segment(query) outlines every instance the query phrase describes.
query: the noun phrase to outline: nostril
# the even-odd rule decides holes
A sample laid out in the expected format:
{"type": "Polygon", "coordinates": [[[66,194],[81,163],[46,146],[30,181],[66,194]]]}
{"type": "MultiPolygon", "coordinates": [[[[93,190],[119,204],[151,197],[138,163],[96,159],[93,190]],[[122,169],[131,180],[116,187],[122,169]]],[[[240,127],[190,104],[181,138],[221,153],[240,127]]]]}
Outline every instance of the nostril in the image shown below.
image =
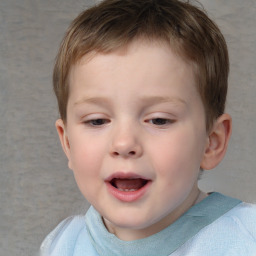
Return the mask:
{"type": "Polygon", "coordinates": [[[132,156],[136,155],[136,151],[131,151],[126,154],[120,154],[119,152],[115,151],[111,153],[113,154],[111,155],[116,156],[123,155],[132,156]]]}

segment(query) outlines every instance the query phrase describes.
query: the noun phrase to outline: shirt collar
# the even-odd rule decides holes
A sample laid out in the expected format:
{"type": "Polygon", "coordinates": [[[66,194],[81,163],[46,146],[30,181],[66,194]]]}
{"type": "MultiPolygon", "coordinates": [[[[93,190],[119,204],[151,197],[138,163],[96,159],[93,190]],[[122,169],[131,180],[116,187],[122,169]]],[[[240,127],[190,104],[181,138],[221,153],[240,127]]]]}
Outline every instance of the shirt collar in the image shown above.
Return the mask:
{"type": "Polygon", "coordinates": [[[218,193],[214,192],[199,203],[193,206],[176,221],[169,226],[158,233],[146,238],[132,241],[123,241],[119,239],[114,235],[108,232],[99,213],[91,206],[86,215],[86,224],[88,233],[92,243],[100,256],[110,256],[108,255],[117,256],[121,255],[124,256],[155,256],[157,251],[157,255],[168,255],[175,251],[189,239],[199,232],[201,229],[210,224],[240,203],[242,201],[228,197],[218,193]]]}

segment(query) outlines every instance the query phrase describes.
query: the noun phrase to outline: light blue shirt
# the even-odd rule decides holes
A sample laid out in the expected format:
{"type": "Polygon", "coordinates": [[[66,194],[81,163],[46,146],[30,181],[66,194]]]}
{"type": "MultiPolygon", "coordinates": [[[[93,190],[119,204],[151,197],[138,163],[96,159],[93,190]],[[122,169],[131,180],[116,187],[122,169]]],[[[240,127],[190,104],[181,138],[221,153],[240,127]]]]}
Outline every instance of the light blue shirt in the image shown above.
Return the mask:
{"type": "Polygon", "coordinates": [[[56,229],[49,234],[41,246],[41,256],[157,256],[204,256],[256,256],[256,206],[216,193],[213,193],[202,201],[191,208],[175,222],[160,232],[149,237],[143,239],[131,241],[123,241],[107,231],[99,214],[92,206],[85,216],[77,216],[68,218],[59,224],[56,229]]]}

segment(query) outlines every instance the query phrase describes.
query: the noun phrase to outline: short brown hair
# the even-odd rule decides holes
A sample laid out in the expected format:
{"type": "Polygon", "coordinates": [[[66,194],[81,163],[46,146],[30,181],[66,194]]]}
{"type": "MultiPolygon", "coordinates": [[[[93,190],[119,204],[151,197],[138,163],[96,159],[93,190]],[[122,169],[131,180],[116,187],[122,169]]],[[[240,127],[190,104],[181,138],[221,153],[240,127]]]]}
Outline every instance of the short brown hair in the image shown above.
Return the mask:
{"type": "Polygon", "coordinates": [[[127,45],[133,40],[141,38],[151,41],[152,40],[165,41],[182,57],[193,64],[197,81],[198,90],[205,108],[207,131],[215,120],[224,112],[226,99],[229,67],[228,53],[225,39],[215,23],[209,18],[203,10],[189,3],[189,1],[169,0],[105,0],[97,5],[86,10],[79,15],[72,23],[63,40],[58,54],[56,60],[53,77],[54,90],[58,101],[60,115],[64,122],[67,120],[66,111],[69,93],[69,76],[70,68],[87,53],[94,51],[107,53],[127,45]]]}

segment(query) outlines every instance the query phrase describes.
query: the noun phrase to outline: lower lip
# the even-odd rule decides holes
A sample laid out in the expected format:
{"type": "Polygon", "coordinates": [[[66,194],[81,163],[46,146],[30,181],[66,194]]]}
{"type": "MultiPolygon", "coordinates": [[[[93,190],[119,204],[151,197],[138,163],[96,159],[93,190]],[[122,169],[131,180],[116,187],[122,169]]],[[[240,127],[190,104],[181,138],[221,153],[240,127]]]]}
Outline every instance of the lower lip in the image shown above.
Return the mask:
{"type": "Polygon", "coordinates": [[[147,191],[149,188],[151,184],[151,181],[148,181],[143,187],[135,191],[121,191],[116,188],[113,186],[108,182],[106,182],[107,188],[111,195],[115,197],[117,199],[124,202],[133,202],[138,200],[143,197],[143,196],[147,191]]]}

